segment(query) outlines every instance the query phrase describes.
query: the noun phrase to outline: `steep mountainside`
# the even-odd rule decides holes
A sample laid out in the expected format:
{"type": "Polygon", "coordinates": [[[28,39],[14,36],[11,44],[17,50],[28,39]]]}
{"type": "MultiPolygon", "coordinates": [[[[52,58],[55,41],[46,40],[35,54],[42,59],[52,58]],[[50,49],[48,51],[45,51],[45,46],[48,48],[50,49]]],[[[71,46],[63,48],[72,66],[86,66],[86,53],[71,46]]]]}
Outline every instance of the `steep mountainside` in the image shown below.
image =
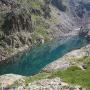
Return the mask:
{"type": "Polygon", "coordinates": [[[73,17],[77,24],[79,20],[79,25],[83,23],[90,23],[90,16],[89,18],[90,12],[90,1],[88,0],[52,0],[52,4],[57,7],[60,11],[62,11],[66,13],[70,13],[68,14],[73,16],[69,16],[72,18],[73,17]],[[81,22],[82,21],[84,22],[81,22]]]}
{"type": "Polygon", "coordinates": [[[90,16],[89,18],[90,12],[90,5],[89,0],[85,1],[87,0],[49,0],[0,0],[0,61],[4,60],[8,57],[15,54],[20,51],[22,51],[22,50],[32,46],[32,45],[39,44],[49,41],[53,39],[61,39],[64,37],[66,37],[77,34],[80,29],[80,27],[84,25],[86,27],[90,26],[90,16]]]}
{"type": "Polygon", "coordinates": [[[9,90],[13,89],[17,90],[17,88],[23,90],[90,90],[90,44],[88,45],[86,44],[90,43],[90,0],[0,0],[0,90],[2,89],[9,90]],[[35,48],[29,49],[32,47],[40,44],[44,44],[35,48]],[[51,40],[56,41],[51,43],[46,44],[43,43],[53,41],[51,40]],[[26,52],[22,54],[20,52],[27,50],[28,48],[27,54],[26,52]],[[81,49],[75,50],[73,49],[81,48],[79,47],[83,47],[81,49]],[[11,60],[9,59],[15,59],[11,62],[8,62],[11,60]],[[61,58],[59,60],[59,57],[63,57],[61,58]],[[6,75],[1,75],[1,74],[5,74],[6,75]],[[39,71],[42,69],[40,73],[39,71]],[[48,65],[45,67],[43,66],[48,65]],[[35,73],[39,72],[38,74],[35,73]],[[77,36],[74,35],[79,35],[77,36]],[[74,37],[71,36],[76,36],[74,37]],[[20,59],[19,57],[20,54],[20,59]],[[15,74],[20,74],[18,75],[15,74]],[[33,75],[31,76],[28,75],[33,75]]]}
{"type": "Polygon", "coordinates": [[[48,39],[49,35],[47,35],[47,33],[46,29],[50,28],[49,27],[49,25],[46,21],[45,23],[45,19],[50,18],[50,12],[49,3],[48,1],[40,0],[42,1],[38,0],[24,0],[26,1],[20,0],[0,0],[0,62],[1,60],[5,60],[5,58],[9,56],[13,53],[18,52],[20,49],[22,52],[22,48],[25,48],[25,46],[31,47],[33,44],[42,43],[45,41],[50,40],[48,39]]]}

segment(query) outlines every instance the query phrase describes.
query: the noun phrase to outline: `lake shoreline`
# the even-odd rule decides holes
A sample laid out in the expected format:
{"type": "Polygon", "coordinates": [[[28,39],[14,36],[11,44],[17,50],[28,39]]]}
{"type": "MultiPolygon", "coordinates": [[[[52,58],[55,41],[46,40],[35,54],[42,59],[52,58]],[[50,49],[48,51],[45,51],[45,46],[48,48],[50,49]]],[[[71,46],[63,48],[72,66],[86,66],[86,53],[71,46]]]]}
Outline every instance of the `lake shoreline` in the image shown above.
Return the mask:
{"type": "Polygon", "coordinates": [[[78,63],[72,60],[75,59],[80,59],[89,55],[87,53],[89,49],[88,48],[90,48],[90,44],[88,45],[87,45],[83,47],[82,47],[79,49],[73,50],[70,52],[69,52],[62,57],[49,64],[44,67],[46,68],[43,68],[43,71],[50,71],[48,72],[52,71],[50,72],[57,70],[63,70],[68,68],[74,65],[78,66],[79,68],[81,65],[81,69],[83,64],[84,63],[78,63]],[[87,48],[88,50],[85,49],[87,48]]]}
{"type": "MultiPolygon", "coordinates": [[[[33,46],[37,47],[35,46],[39,47],[36,45],[34,45],[30,46],[26,45],[22,47],[21,47],[17,49],[17,48],[13,51],[15,52],[10,53],[10,54],[5,56],[5,55],[0,56],[1,60],[0,59],[0,64],[5,63],[11,62],[8,60],[15,57],[16,57],[16,56],[21,54],[22,53],[23,53],[29,49],[31,48],[35,48],[33,46]]],[[[58,39],[55,39],[57,40],[54,39],[49,42],[51,42],[55,41],[53,40],[58,41],[59,41],[71,38],[78,35],[78,33],[76,33],[77,31],[76,32],[68,34],[69,35],[66,34],[58,39]]],[[[46,42],[44,43],[49,43],[47,42],[46,42]]],[[[42,44],[41,44],[39,45],[44,45],[42,44]]]]}
{"type": "MultiPolygon", "coordinates": [[[[55,61],[50,64],[49,64],[42,70],[45,72],[53,72],[58,70],[62,71],[60,70],[64,70],[70,67],[71,66],[73,65],[70,65],[71,61],[72,62],[74,66],[75,61],[74,63],[71,59],[75,58],[76,59],[82,58],[87,55],[85,50],[85,53],[83,50],[86,48],[84,47],[90,48],[90,44],[88,45],[87,45],[81,48],[76,50],[71,50],[73,51],[69,52],[63,56],[63,57],[55,61]],[[59,67],[57,67],[63,64],[64,65],[68,64],[66,63],[69,63],[69,65],[70,66],[62,67],[64,66],[59,67]],[[70,62],[69,61],[70,59],[70,62]]],[[[65,88],[63,87],[71,88],[78,88],[75,90],[79,90],[78,89],[83,87],[79,85],[74,85],[66,82],[60,78],[56,77],[52,78],[48,78],[49,76],[47,73],[46,77],[39,80],[34,80],[33,82],[29,82],[28,86],[24,86],[22,87],[29,88],[27,87],[33,88],[33,85],[35,85],[35,87],[39,87],[37,86],[39,85],[35,84],[39,82],[41,87],[41,84],[42,86],[41,82],[45,82],[45,85],[49,83],[52,87],[52,84],[50,83],[55,82],[54,79],[55,79],[57,84],[58,83],[60,82],[61,84],[60,88],[61,87],[65,88]],[[48,79],[48,83],[47,81],[48,79]]],[[[3,80],[4,86],[7,87],[8,87],[9,84],[10,87],[10,89],[13,84],[14,86],[15,81],[18,81],[18,83],[21,83],[21,81],[23,86],[25,84],[25,80],[28,80],[26,78],[32,77],[30,78],[32,78],[39,75],[39,73],[28,77],[20,75],[12,74],[7,74],[0,76],[0,80],[3,80]],[[8,83],[5,83],[6,81],[6,79],[8,83]]],[[[82,90],[86,90],[84,87],[82,90]]]]}
{"type": "MultiPolygon", "coordinates": [[[[82,47],[88,44],[87,43],[87,42],[85,38],[82,38],[77,36],[73,36],[73,37],[70,38],[70,37],[66,39],[57,41],[54,41],[50,43],[46,43],[40,46],[36,46],[34,49],[33,47],[27,51],[28,47],[27,46],[26,52],[20,53],[20,56],[18,53],[16,56],[9,58],[8,63],[2,63],[0,66],[0,68],[2,68],[0,71],[0,73],[1,75],[6,74],[12,73],[16,74],[23,75],[27,76],[36,74],[42,70],[42,68],[43,68],[48,64],[56,60],[61,57],[62,57],[69,52],[82,47]]],[[[61,63],[67,66],[70,64],[68,63],[67,65],[67,62],[65,62],[61,63]]]]}

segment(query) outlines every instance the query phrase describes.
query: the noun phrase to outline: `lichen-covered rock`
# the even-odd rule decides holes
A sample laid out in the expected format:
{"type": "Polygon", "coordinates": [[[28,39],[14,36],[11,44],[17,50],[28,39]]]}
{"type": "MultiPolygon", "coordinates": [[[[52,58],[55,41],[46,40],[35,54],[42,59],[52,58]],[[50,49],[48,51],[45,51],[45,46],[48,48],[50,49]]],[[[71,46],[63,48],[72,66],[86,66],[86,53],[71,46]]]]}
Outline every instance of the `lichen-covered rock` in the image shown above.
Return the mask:
{"type": "Polygon", "coordinates": [[[9,75],[4,75],[0,76],[0,86],[1,84],[0,88],[1,88],[2,84],[4,88],[8,88],[10,90],[14,88],[16,89],[23,90],[87,90],[83,88],[81,86],[77,86],[71,85],[62,81],[61,79],[56,77],[57,78],[47,79],[42,79],[37,81],[31,82],[33,83],[28,83],[28,85],[25,85],[25,81],[23,76],[18,75],[8,74],[9,75]]]}
{"type": "Polygon", "coordinates": [[[32,27],[32,23],[31,16],[27,14],[29,13],[26,12],[26,10],[19,10],[15,11],[12,11],[6,14],[5,20],[3,26],[2,27],[4,31],[5,34],[9,34],[7,35],[17,32],[24,31],[28,32],[26,31],[31,32],[32,32],[33,28],[32,27]]]}
{"type": "Polygon", "coordinates": [[[4,75],[0,76],[0,86],[1,84],[0,89],[3,85],[3,87],[7,87],[12,84],[16,81],[18,80],[22,80],[23,76],[11,74],[6,74],[8,75],[4,75]]]}
{"type": "Polygon", "coordinates": [[[64,82],[59,78],[55,78],[51,79],[45,79],[33,82],[34,83],[30,83],[28,87],[26,87],[28,88],[24,90],[30,89],[28,90],[87,90],[85,89],[84,89],[80,86],[73,86],[68,84],[64,82]]]}

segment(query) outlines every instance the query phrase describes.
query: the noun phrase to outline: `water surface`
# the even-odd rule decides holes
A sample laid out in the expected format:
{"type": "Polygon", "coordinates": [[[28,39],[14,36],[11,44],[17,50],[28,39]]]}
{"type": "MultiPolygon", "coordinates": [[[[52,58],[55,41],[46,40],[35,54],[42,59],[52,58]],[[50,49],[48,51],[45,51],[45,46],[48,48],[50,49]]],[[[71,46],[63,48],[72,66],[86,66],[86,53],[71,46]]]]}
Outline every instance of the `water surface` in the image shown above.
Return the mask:
{"type": "Polygon", "coordinates": [[[65,54],[70,51],[81,47],[87,44],[87,42],[85,38],[77,37],[79,36],[75,36],[68,39],[64,39],[59,41],[56,41],[49,43],[44,44],[33,48],[29,50],[21,55],[16,57],[17,58],[12,58],[12,61],[14,61],[7,64],[1,64],[0,67],[0,72],[1,76],[3,74],[10,74],[10,73],[22,75],[28,76],[26,75],[32,75],[39,72],[40,70],[48,64],[61,57],[65,54]]]}

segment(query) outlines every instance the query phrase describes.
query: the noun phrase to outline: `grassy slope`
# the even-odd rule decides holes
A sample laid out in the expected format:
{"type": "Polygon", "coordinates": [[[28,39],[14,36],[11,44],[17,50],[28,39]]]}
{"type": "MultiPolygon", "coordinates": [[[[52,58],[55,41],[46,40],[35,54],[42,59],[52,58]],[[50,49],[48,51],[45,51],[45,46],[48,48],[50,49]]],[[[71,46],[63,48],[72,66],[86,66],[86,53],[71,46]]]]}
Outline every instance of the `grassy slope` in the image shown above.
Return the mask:
{"type": "Polygon", "coordinates": [[[56,72],[54,75],[60,77],[65,80],[65,81],[69,83],[74,84],[80,85],[88,89],[89,90],[90,90],[90,67],[84,71],[75,69],[74,71],[72,68],[73,67],[69,68],[66,70],[61,72],[61,71],[56,72]]]}
{"type": "Polygon", "coordinates": [[[90,90],[90,57],[85,57],[87,58],[80,59],[86,63],[86,68],[87,66],[86,70],[82,70],[79,68],[75,66],[73,66],[69,68],[68,69],[63,71],[49,72],[42,72],[34,76],[25,78],[25,83],[27,84],[34,81],[39,80],[46,78],[51,78],[58,77],[62,78],[65,82],[76,85],[81,85],[83,87],[87,88],[87,90],[90,90]]]}

